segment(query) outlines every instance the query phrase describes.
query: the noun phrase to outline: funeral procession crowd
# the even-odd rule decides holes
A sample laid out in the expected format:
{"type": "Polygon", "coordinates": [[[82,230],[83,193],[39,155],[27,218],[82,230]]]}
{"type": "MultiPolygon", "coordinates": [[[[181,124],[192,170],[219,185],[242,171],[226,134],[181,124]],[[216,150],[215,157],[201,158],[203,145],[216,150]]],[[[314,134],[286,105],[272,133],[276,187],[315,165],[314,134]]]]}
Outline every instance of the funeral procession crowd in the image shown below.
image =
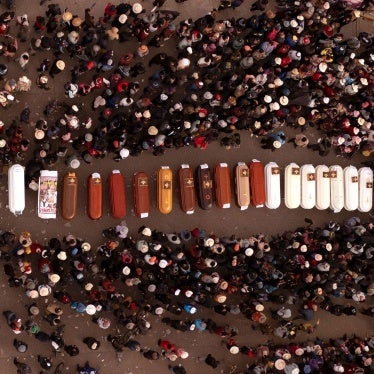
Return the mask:
{"type": "MultiPolygon", "coordinates": [[[[216,2],[214,9],[195,18],[185,18],[178,7],[196,7],[196,0],[163,0],[115,3],[98,2],[81,13],[51,0],[37,1],[38,16],[18,13],[15,1],[0,4],[0,150],[1,166],[25,165],[26,189],[36,189],[40,171],[62,166],[75,170],[107,158],[116,165],[150,153],[163,159],[182,148],[207,149],[214,141],[226,149],[238,149],[244,137],[254,136],[260,148],[277,153],[289,143],[319,156],[358,157],[366,166],[373,168],[374,142],[374,28],[347,37],[343,29],[374,10],[374,1],[313,0],[309,1],[225,0],[216,2]],[[32,106],[24,104],[35,89],[51,98],[38,115],[32,106]],[[314,143],[310,134],[317,131],[320,137],[314,143]]],[[[189,227],[179,232],[164,232],[146,223],[133,233],[123,220],[97,233],[101,242],[96,248],[85,237],[85,227],[61,228],[61,237],[49,237],[45,244],[33,238],[33,231],[23,226],[11,230],[0,228],[0,256],[7,287],[23,298],[24,310],[3,310],[2,333],[14,334],[12,362],[14,372],[124,373],[123,362],[134,360],[128,372],[137,372],[138,359],[157,362],[157,372],[281,373],[373,373],[374,333],[369,327],[367,336],[345,334],[343,325],[339,335],[327,339],[319,337],[321,318],[348,317],[353,325],[358,318],[374,318],[374,273],[374,219],[371,213],[340,220],[339,216],[320,225],[309,218],[289,230],[268,235],[249,231],[245,238],[229,232],[217,234],[209,227],[189,227]],[[75,339],[68,319],[73,315],[85,316],[88,324],[83,340],[75,339]],[[201,347],[201,356],[192,355],[187,341],[197,335],[213,337],[214,344],[201,347]],[[110,349],[121,365],[102,370],[98,352],[110,349]],[[37,354],[30,354],[36,341],[44,348],[37,354]],[[152,333],[168,328],[170,335],[160,334],[155,340],[152,333]],[[251,334],[261,336],[262,344],[252,342],[251,334]],[[179,343],[180,332],[190,337],[179,343]],[[237,360],[238,364],[228,368],[225,363],[237,360]]]]}

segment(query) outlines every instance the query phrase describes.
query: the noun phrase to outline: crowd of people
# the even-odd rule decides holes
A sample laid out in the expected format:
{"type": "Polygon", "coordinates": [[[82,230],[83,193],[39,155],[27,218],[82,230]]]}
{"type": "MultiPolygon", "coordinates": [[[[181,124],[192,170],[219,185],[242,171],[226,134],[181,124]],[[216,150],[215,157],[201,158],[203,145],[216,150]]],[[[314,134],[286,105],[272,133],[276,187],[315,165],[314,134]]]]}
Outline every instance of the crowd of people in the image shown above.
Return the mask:
{"type": "MultiPolygon", "coordinates": [[[[373,368],[372,358],[374,347],[373,337],[344,336],[328,340],[307,338],[318,329],[322,309],[336,315],[354,316],[361,313],[374,317],[374,308],[365,301],[374,295],[374,281],[371,264],[374,253],[374,222],[361,222],[358,217],[352,217],[340,224],[332,221],[318,228],[308,219],[303,227],[268,237],[261,234],[240,238],[233,236],[218,237],[214,233],[197,228],[177,233],[165,233],[142,226],[135,235],[130,235],[125,222],[103,231],[103,242],[96,249],[78,235],[68,234],[61,240],[52,237],[45,246],[33,240],[30,233],[22,232],[19,236],[7,231],[1,233],[2,258],[9,285],[23,290],[27,304],[27,318],[9,310],[3,313],[8,324],[15,334],[29,335],[52,346],[55,351],[64,351],[73,356],[79,355],[79,346],[64,340],[64,305],[70,305],[73,313],[86,313],[97,328],[110,331],[106,339],[118,353],[127,350],[138,352],[150,360],[167,359],[171,363],[189,358],[188,347],[182,347],[162,337],[150,348],[143,347],[139,341],[156,324],[162,323],[188,334],[203,332],[217,335],[217,345],[221,341],[226,347],[229,355],[241,353],[248,356],[248,373],[260,373],[261,369],[274,367],[287,373],[316,373],[339,372],[370,372],[373,368]],[[249,325],[238,328],[229,324],[222,325],[215,322],[214,315],[244,315],[249,325]],[[260,331],[268,337],[269,344],[254,346],[248,336],[248,326],[260,331]],[[247,344],[238,344],[236,339],[243,336],[247,337],[247,344]],[[46,304],[42,301],[51,294],[55,300],[46,304]],[[204,310],[215,312],[208,318],[202,316],[204,310]]],[[[99,350],[103,343],[94,336],[86,336],[82,342],[92,350],[99,350]]],[[[19,353],[27,352],[28,343],[17,338],[14,344],[19,353]]],[[[219,367],[219,361],[212,354],[202,359],[213,368],[219,367]]],[[[51,357],[43,360],[52,364],[51,357]]]]}
{"type": "Polygon", "coordinates": [[[373,45],[373,33],[363,32],[350,38],[344,36],[344,27],[371,6],[371,2],[317,1],[303,2],[284,0],[271,7],[264,1],[258,1],[249,9],[239,1],[222,1],[217,8],[197,19],[180,20],[179,12],[165,9],[164,2],[155,2],[154,9],[144,9],[140,3],[107,4],[101,17],[94,17],[89,7],[82,18],[54,3],[48,5],[45,13],[30,21],[27,14],[17,15],[8,11],[0,15],[1,53],[8,60],[0,66],[4,89],[0,95],[1,106],[9,107],[22,98],[35,82],[39,89],[50,90],[51,82],[70,71],[71,77],[63,83],[64,99],[47,103],[42,118],[30,118],[30,109],[26,107],[11,124],[1,123],[1,156],[4,163],[19,161],[31,153],[48,166],[54,166],[59,156],[73,153],[88,163],[111,154],[116,161],[145,152],[162,155],[166,149],[193,146],[203,149],[212,141],[220,140],[225,147],[238,147],[244,131],[262,138],[264,148],[275,150],[285,144],[277,139],[277,133],[291,127],[298,130],[303,141],[294,145],[309,146],[324,155],[333,147],[339,155],[350,156],[358,151],[369,157],[373,152],[373,55],[370,51],[373,45]],[[13,59],[18,63],[23,74],[21,82],[8,75],[8,65],[13,59]],[[317,128],[323,133],[318,143],[308,144],[308,130],[311,126],[317,128]],[[223,9],[240,7],[239,17],[223,16],[223,9]],[[25,134],[23,123],[36,123],[34,135],[25,134]],[[37,71],[28,71],[29,62],[36,59],[40,61],[37,71]],[[82,104],[82,100],[91,101],[91,107],[82,104]]]}
{"type": "MultiPolygon", "coordinates": [[[[48,103],[39,119],[30,107],[24,107],[11,123],[0,122],[0,156],[3,164],[32,160],[28,169],[28,182],[33,182],[40,169],[53,167],[62,157],[71,168],[109,155],[117,161],[146,152],[161,156],[168,149],[193,146],[204,150],[210,142],[219,141],[227,148],[240,147],[240,136],[249,134],[261,137],[261,147],[275,151],[288,142],[327,155],[331,149],[348,158],[358,151],[365,156],[372,156],[374,147],[373,110],[373,35],[367,32],[348,38],[344,36],[344,28],[373,3],[312,0],[305,2],[283,0],[270,8],[266,0],[257,0],[250,10],[243,1],[222,1],[215,9],[197,19],[182,19],[177,11],[164,9],[166,2],[155,0],[153,10],[144,9],[141,3],[106,4],[102,17],[95,17],[88,7],[82,17],[49,2],[44,13],[34,19],[8,11],[0,15],[0,75],[3,85],[0,102],[3,108],[17,108],[36,83],[38,90],[55,90],[57,99],[48,103]],[[313,127],[322,132],[318,143],[310,144],[307,133],[313,127]],[[19,65],[20,78],[9,77],[8,68],[10,63],[19,65]],[[238,9],[238,17],[224,16],[226,8],[238,9]],[[294,138],[287,138],[288,127],[298,130],[294,138]],[[61,95],[57,85],[68,73],[61,95]],[[38,61],[35,71],[30,70],[31,60],[38,61]]],[[[9,285],[23,291],[27,306],[26,316],[7,309],[3,314],[11,330],[21,338],[14,341],[14,347],[20,355],[28,350],[32,337],[72,356],[79,356],[80,347],[64,338],[64,311],[69,305],[74,313],[86,313],[96,328],[110,331],[105,343],[90,334],[80,342],[95,351],[110,343],[116,352],[133,351],[150,360],[166,359],[173,373],[186,373],[182,360],[189,359],[188,348],[162,338],[150,348],[141,345],[141,336],[147,334],[153,323],[161,323],[188,334],[207,333],[218,335],[217,344],[223,342],[228,354],[245,354],[248,358],[247,373],[278,372],[292,373],[372,372],[373,337],[344,336],[328,340],[310,338],[320,324],[321,309],[337,316],[374,315],[374,309],[366,300],[374,295],[374,281],[370,265],[374,252],[374,223],[352,218],[343,223],[333,222],[316,228],[310,220],[305,226],[270,237],[260,234],[239,238],[234,236],[220,237],[211,232],[196,228],[178,233],[164,233],[144,226],[131,236],[125,223],[102,231],[105,238],[99,248],[94,248],[79,235],[66,234],[63,240],[51,238],[46,245],[33,241],[30,233],[0,232],[1,255],[9,285]],[[221,315],[240,315],[248,320],[248,325],[271,340],[260,346],[238,343],[244,332],[234,326],[217,324],[214,319],[201,317],[205,309],[221,315]],[[42,301],[51,294],[55,300],[47,304],[42,301]],[[122,332],[115,335],[113,325],[122,332]]],[[[212,368],[220,368],[221,360],[212,353],[200,359],[212,368]]],[[[39,356],[37,361],[45,371],[55,365],[51,357],[39,356]]],[[[19,373],[31,373],[31,366],[18,358],[14,362],[19,373]]],[[[87,362],[76,369],[83,374],[98,371],[87,362]]]]}

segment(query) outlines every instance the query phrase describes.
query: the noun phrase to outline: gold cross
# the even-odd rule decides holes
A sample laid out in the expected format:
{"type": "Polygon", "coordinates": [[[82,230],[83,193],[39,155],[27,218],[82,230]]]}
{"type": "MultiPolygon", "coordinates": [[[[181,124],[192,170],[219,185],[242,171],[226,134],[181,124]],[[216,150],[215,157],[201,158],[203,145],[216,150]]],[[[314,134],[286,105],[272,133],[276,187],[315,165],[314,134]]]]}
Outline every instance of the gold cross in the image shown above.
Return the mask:
{"type": "Polygon", "coordinates": [[[298,175],[299,173],[299,168],[292,168],[292,174],[294,175],[298,175]]]}

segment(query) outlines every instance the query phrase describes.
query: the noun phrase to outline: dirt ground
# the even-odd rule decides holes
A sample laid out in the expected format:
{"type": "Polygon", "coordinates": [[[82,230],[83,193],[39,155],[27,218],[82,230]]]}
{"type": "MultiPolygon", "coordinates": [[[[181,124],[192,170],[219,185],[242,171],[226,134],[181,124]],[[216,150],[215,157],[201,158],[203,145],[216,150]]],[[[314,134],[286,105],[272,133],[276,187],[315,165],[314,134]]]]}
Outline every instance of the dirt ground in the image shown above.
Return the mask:
{"type": "MultiPolygon", "coordinates": [[[[15,218],[7,208],[7,177],[4,171],[0,176],[0,229],[13,230],[17,233],[26,230],[32,233],[32,238],[44,244],[52,237],[62,238],[69,233],[85,238],[95,248],[104,241],[101,235],[102,229],[119,224],[109,214],[108,197],[104,199],[104,216],[99,221],[91,221],[86,214],[86,179],[93,172],[100,172],[105,179],[112,169],[120,169],[125,176],[128,212],[126,219],[130,234],[136,236],[139,227],[143,225],[169,233],[200,227],[219,236],[235,234],[239,237],[257,233],[271,235],[304,225],[304,217],[311,218],[316,226],[332,220],[342,221],[352,216],[351,212],[343,211],[339,214],[315,209],[308,211],[300,209],[290,210],[283,205],[277,210],[251,208],[243,212],[236,207],[233,199],[231,209],[221,210],[215,207],[208,211],[197,209],[193,215],[185,215],[179,207],[177,190],[174,191],[174,207],[172,213],[165,216],[157,211],[155,203],[155,191],[156,171],[161,165],[169,165],[175,173],[182,162],[187,162],[194,168],[205,162],[212,166],[219,162],[227,162],[232,169],[238,161],[249,162],[253,157],[265,162],[276,161],[282,169],[290,162],[347,166],[351,164],[359,166],[363,159],[357,156],[349,160],[338,158],[332,153],[323,158],[307,149],[294,150],[293,144],[287,144],[276,152],[261,149],[256,138],[244,132],[240,149],[225,150],[216,143],[209,145],[207,150],[202,151],[191,148],[169,151],[162,157],[155,157],[148,153],[116,163],[110,157],[81,167],[77,171],[79,182],[78,215],[72,222],[63,221],[59,213],[56,220],[45,221],[37,218],[36,211],[37,194],[27,189],[25,213],[15,218]],[[134,171],[146,171],[151,177],[152,207],[150,217],[146,219],[138,219],[133,213],[131,179],[134,171]]],[[[54,359],[54,363],[65,361],[65,373],[74,373],[76,364],[87,360],[103,374],[112,373],[167,373],[169,361],[163,359],[154,362],[143,358],[139,353],[126,350],[118,356],[104,337],[109,333],[121,331],[113,324],[109,330],[101,330],[91,322],[89,316],[76,313],[68,306],[64,306],[65,342],[79,345],[81,352],[78,357],[71,358],[59,353],[54,359]],[[91,335],[103,342],[99,351],[91,351],[81,342],[86,335],[91,335]]],[[[218,336],[203,332],[181,333],[169,328],[156,317],[151,317],[152,327],[148,334],[138,339],[143,347],[156,348],[158,339],[165,338],[186,349],[190,354],[188,359],[181,361],[189,373],[210,373],[215,371],[200,361],[211,352],[221,362],[216,372],[227,373],[234,363],[241,370],[250,361],[243,355],[230,355],[218,336]]],[[[63,84],[70,80],[69,68],[56,77],[50,91],[42,91],[34,85],[31,92],[18,95],[19,102],[9,109],[0,111],[0,118],[6,123],[19,116],[20,111],[26,106],[30,107],[32,122],[25,131],[32,132],[35,121],[40,117],[47,102],[52,99],[63,99],[63,84]]],[[[35,374],[40,368],[36,362],[37,354],[53,355],[50,346],[39,342],[24,333],[18,336],[14,335],[3,319],[0,325],[2,336],[0,347],[0,374],[17,372],[11,360],[17,355],[12,343],[16,336],[29,344],[28,353],[17,356],[32,364],[35,374]]],[[[314,335],[300,334],[299,341],[317,336],[325,338],[355,333],[364,337],[374,334],[373,321],[361,314],[356,317],[335,317],[324,312],[318,312],[321,323],[314,335]]],[[[237,339],[238,344],[255,346],[266,341],[267,337],[251,329],[251,321],[242,316],[221,316],[217,314],[212,317],[219,324],[229,324],[239,328],[237,339]]],[[[17,311],[23,319],[28,318],[25,305],[28,301],[22,290],[8,287],[6,275],[0,274],[1,309],[17,311]]],[[[190,0],[178,5],[174,0],[168,0],[162,8],[180,11],[180,19],[190,17],[195,18],[213,9],[218,4],[218,0],[190,0]]],[[[91,7],[96,18],[102,14],[106,1],[66,0],[60,2],[61,8],[67,7],[72,13],[83,16],[85,7],[91,7]]],[[[48,3],[42,7],[37,0],[16,0],[16,15],[27,13],[30,20],[34,20],[37,15],[43,13],[48,3]]],[[[356,35],[358,31],[373,26],[366,21],[360,20],[343,29],[345,35],[356,35]]],[[[36,70],[44,54],[33,55],[26,74],[30,77],[36,77],[36,70]]],[[[9,77],[17,77],[24,74],[19,67],[9,63],[9,77]]],[[[83,104],[83,110],[89,114],[92,96],[88,98],[78,98],[77,102],[83,104]]],[[[118,56],[124,49],[135,50],[137,44],[122,45],[119,52],[117,43],[112,44],[118,56]]],[[[57,165],[60,177],[69,170],[61,159],[57,165]]],[[[248,13],[251,2],[246,1],[236,12],[248,13]]],[[[202,318],[211,316],[211,311],[200,308],[199,314],[202,318]]],[[[364,221],[370,220],[369,214],[353,213],[364,221]]],[[[144,0],[141,4],[147,9],[152,9],[151,0],[144,0]]],[[[38,303],[41,308],[51,300],[38,298],[38,303]]],[[[83,291],[73,291],[76,298],[84,299],[83,291]]],[[[318,133],[310,132],[311,143],[318,139],[318,133]]],[[[293,137],[293,130],[285,129],[287,136],[293,137]]],[[[222,17],[232,14],[236,16],[235,12],[222,12],[222,17]]],[[[27,45],[20,45],[19,51],[27,50],[27,45]]],[[[175,48],[171,40],[165,48],[175,48]]],[[[40,318],[45,330],[52,331],[40,318]]],[[[131,292],[122,285],[122,293],[131,292]]],[[[76,62],[66,57],[67,64],[76,62]]],[[[368,300],[365,305],[373,305],[373,300],[368,300]]],[[[1,12],[5,5],[0,5],[1,12]]]]}

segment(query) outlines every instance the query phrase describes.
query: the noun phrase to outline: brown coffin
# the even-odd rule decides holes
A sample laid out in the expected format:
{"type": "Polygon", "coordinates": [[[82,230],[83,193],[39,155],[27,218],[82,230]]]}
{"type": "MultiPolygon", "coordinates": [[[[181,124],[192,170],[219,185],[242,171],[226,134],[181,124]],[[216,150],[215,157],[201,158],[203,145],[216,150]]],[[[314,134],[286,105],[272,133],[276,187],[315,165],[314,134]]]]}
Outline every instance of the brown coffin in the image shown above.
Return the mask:
{"type": "Polygon", "coordinates": [[[87,214],[90,219],[96,220],[102,217],[102,181],[101,177],[99,173],[93,173],[88,177],[87,190],[87,199],[88,197],[87,206],[87,214]]]}
{"type": "Polygon", "coordinates": [[[173,200],[172,202],[173,184],[173,176],[172,172],[168,166],[162,166],[157,173],[157,206],[160,212],[164,214],[169,214],[172,210],[172,206],[173,200]]]}
{"type": "Polygon", "coordinates": [[[196,206],[196,197],[194,181],[193,175],[193,171],[188,164],[182,164],[178,172],[179,188],[180,206],[183,211],[188,214],[193,214],[196,206]]]}
{"type": "Polygon", "coordinates": [[[63,183],[62,205],[62,209],[61,213],[62,217],[66,220],[71,220],[75,217],[76,213],[77,206],[78,186],[78,181],[75,172],[69,172],[64,176],[63,183]]]}
{"type": "Polygon", "coordinates": [[[221,208],[230,208],[231,204],[231,188],[230,169],[226,163],[221,163],[216,165],[214,170],[215,186],[215,193],[217,206],[221,208]]]}
{"type": "Polygon", "coordinates": [[[125,187],[124,177],[122,175],[119,170],[113,170],[110,175],[108,180],[109,188],[110,212],[110,213],[114,218],[119,219],[125,217],[126,213],[125,187]]]}
{"type": "Polygon", "coordinates": [[[261,207],[265,205],[266,199],[265,178],[264,169],[264,165],[259,161],[254,159],[250,162],[249,166],[250,176],[251,201],[254,207],[261,207]]]}
{"type": "Polygon", "coordinates": [[[150,201],[149,180],[148,175],[144,172],[136,172],[133,176],[133,190],[134,210],[136,215],[141,218],[145,218],[148,217],[150,209],[150,201]]]}
{"type": "Polygon", "coordinates": [[[243,162],[239,162],[235,167],[234,174],[235,172],[235,191],[237,203],[241,210],[244,210],[248,208],[250,204],[250,196],[249,173],[249,169],[247,165],[243,162]]]}
{"type": "Polygon", "coordinates": [[[211,209],[213,202],[213,187],[212,174],[210,169],[207,164],[203,164],[198,166],[196,170],[196,176],[198,195],[198,200],[200,205],[202,209],[206,210],[211,209]]]}

